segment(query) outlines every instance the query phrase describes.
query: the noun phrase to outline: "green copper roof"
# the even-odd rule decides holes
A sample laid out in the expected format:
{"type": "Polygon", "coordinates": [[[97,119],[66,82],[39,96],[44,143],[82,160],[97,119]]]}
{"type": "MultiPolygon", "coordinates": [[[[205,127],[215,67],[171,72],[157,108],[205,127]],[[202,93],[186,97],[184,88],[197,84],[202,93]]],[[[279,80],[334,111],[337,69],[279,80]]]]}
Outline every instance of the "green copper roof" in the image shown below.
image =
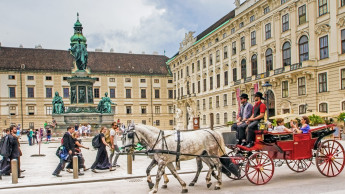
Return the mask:
{"type": "Polygon", "coordinates": [[[79,20],[79,13],[77,13],[77,20],[74,25],[74,34],[70,39],[71,43],[69,44],[72,46],[80,41],[80,43],[85,44],[86,44],[87,39],[86,41],[86,39],[83,35],[82,30],[83,29],[82,25],[79,20]]]}
{"type": "Polygon", "coordinates": [[[230,23],[228,22],[232,19],[230,19],[228,20],[221,25],[219,26],[215,29],[200,39],[193,44],[194,46],[196,44],[210,35],[214,32],[216,31],[223,26],[228,23],[230,23]]]}

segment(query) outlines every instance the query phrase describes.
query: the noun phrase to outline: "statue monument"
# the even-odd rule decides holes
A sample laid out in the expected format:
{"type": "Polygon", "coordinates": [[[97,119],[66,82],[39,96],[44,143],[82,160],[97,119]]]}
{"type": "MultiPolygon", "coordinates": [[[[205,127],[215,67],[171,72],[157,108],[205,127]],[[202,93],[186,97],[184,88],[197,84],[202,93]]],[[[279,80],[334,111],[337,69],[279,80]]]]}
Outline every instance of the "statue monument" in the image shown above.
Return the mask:
{"type": "Polygon", "coordinates": [[[114,104],[108,96],[108,92],[106,92],[105,95],[105,97],[102,97],[102,98],[98,105],[97,110],[101,113],[110,113],[112,112],[111,105],[114,104]]]}
{"type": "Polygon", "coordinates": [[[94,129],[99,128],[101,125],[109,127],[114,120],[114,114],[111,107],[115,105],[108,96],[107,92],[98,105],[94,103],[94,84],[97,78],[93,78],[90,76],[91,72],[90,68],[86,66],[88,62],[87,41],[82,32],[83,28],[79,20],[79,14],[77,14],[77,20],[74,25],[74,34],[70,39],[70,53],[73,58],[73,68],[71,74],[72,76],[67,78],[67,81],[70,85],[70,104],[66,103],[68,107],[65,112],[64,103],[58,93],[57,91],[53,100],[53,116],[58,124],[58,130],[65,130],[67,127],[76,123],[90,123],[94,129]]]}
{"type": "Polygon", "coordinates": [[[177,125],[176,126],[176,130],[183,130],[184,127],[183,126],[182,116],[183,114],[182,110],[179,108],[176,109],[176,113],[175,117],[177,125]]]}
{"type": "Polygon", "coordinates": [[[63,101],[61,95],[60,97],[58,92],[55,92],[55,95],[52,102],[53,106],[53,114],[61,114],[65,112],[64,102],[63,101]]]}
{"type": "Polygon", "coordinates": [[[193,130],[193,122],[194,112],[192,108],[191,107],[187,107],[188,117],[189,117],[188,120],[188,125],[187,129],[189,130],[193,130]]]}

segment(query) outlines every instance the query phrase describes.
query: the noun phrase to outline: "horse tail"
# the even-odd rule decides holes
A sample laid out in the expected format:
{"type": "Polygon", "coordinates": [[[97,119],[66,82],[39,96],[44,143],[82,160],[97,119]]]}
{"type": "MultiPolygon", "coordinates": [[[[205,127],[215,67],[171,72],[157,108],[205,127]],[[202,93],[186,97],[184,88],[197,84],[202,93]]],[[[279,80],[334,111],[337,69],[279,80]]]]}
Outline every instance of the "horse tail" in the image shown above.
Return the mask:
{"type": "Polygon", "coordinates": [[[218,155],[221,156],[226,155],[225,145],[223,137],[221,133],[222,132],[215,131],[217,134],[219,141],[219,145],[220,145],[218,149],[218,155]]]}

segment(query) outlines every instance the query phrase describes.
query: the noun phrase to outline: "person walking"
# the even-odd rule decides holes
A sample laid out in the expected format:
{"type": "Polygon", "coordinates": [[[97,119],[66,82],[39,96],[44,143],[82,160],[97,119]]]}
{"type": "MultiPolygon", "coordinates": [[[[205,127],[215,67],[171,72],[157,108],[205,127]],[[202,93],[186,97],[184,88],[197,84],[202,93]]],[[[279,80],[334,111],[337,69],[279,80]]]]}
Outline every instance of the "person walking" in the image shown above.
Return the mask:
{"type": "Polygon", "coordinates": [[[91,127],[90,123],[88,123],[87,128],[87,136],[89,137],[91,133],[91,127]]]}
{"type": "Polygon", "coordinates": [[[60,161],[57,167],[53,173],[52,175],[57,177],[61,177],[60,173],[63,168],[64,168],[67,161],[71,160],[73,155],[75,152],[75,144],[71,135],[74,131],[74,128],[72,127],[68,127],[66,132],[63,137],[62,144],[62,152],[60,155],[60,161]]]}
{"type": "Polygon", "coordinates": [[[117,144],[118,131],[118,127],[116,122],[113,122],[112,125],[112,129],[110,131],[110,136],[111,146],[110,150],[111,154],[110,153],[110,158],[109,162],[112,163],[112,168],[113,167],[119,167],[121,166],[117,164],[118,157],[119,159],[120,152],[119,148],[117,144]],[[112,160],[115,152],[116,150],[116,154],[113,163],[112,160]]]}
{"type": "Polygon", "coordinates": [[[38,137],[37,139],[38,133],[38,129],[36,129],[33,131],[32,144],[34,145],[36,141],[36,144],[38,144],[38,137]]]}
{"type": "Polygon", "coordinates": [[[79,125],[76,123],[74,127],[75,131],[78,131],[79,125]]]}
{"type": "Polygon", "coordinates": [[[50,143],[49,142],[51,138],[51,129],[52,128],[48,127],[46,132],[46,136],[47,140],[46,138],[46,143],[50,143]]]}
{"type": "Polygon", "coordinates": [[[240,95],[241,105],[239,115],[236,124],[235,122],[232,126],[232,131],[236,131],[236,134],[237,144],[244,145],[245,145],[246,138],[245,135],[245,131],[248,125],[246,122],[251,116],[252,114],[253,106],[249,103],[248,102],[248,95],[244,93],[240,95]]]}
{"type": "Polygon", "coordinates": [[[106,146],[110,147],[110,146],[105,140],[105,133],[107,132],[107,128],[103,126],[100,131],[99,138],[98,138],[100,142],[100,147],[98,148],[97,155],[95,161],[91,167],[92,171],[92,172],[97,173],[96,169],[102,170],[107,169],[111,170],[109,171],[113,171],[116,169],[113,169],[108,157],[106,149],[106,146]]]}
{"type": "MultiPolygon", "coordinates": [[[[89,169],[85,167],[85,160],[81,152],[81,148],[88,149],[90,148],[84,146],[81,144],[81,140],[78,138],[80,137],[79,132],[74,132],[73,131],[72,136],[74,142],[75,148],[75,154],[78,158],[78,169],[79,175],[84,175],[84,173],[81,173],[80,171],[81,167],[82,169],[83,167],[84,171],[90,170],[89,169]]],[[[67,172],[71,173],[73,172],[69,169],[73,169],[73,161],[72,159],[66,167],[67,171],[67,172]]]]}
{"type": "Polygon", "coordinates": [[[32,140],[33,136],[33,132],[32,129],[30,129],[27,134],[28,138],[29,146],[32,146],[33,145],[32,140]]]}

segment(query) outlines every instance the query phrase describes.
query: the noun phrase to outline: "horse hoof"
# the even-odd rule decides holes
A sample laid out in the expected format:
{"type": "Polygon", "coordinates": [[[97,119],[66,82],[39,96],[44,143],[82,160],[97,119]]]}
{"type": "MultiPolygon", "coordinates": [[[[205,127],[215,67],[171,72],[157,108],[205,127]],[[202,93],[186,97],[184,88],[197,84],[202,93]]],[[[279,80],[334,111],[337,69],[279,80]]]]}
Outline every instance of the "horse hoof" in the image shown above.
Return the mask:
{"type": "Polygon", "coordinates": [[[162,188],[163,189],[167,189],[167,185],[162,185],[161,189],[162,188]]]}
{"type": "Polygon", "coordinates": [[[219,186],[215,186],[214,190],[220,190],[220,187],[219,186]]]}
{"type": "Polygon", "coordinates": [[[208,183],[207,186],[207,188],[211,188],[210,187],[212,184],[213,183],[208,183]]]}
{"type": "Polygon", "coordinates": [[[149,189],[151,189],[155,186],[154,185],[152,182],[148,182],[149,189]]]}
{"type": "Polygon", "coordinates": [[[195,184],[196,183],[192,182],[188,185],[190,186],[194,186],[195,184]]]}
{"type": "Polygon", "coordinates": [[[183,189],[181,193],[188,193],[188,189],[183,189]]]}

